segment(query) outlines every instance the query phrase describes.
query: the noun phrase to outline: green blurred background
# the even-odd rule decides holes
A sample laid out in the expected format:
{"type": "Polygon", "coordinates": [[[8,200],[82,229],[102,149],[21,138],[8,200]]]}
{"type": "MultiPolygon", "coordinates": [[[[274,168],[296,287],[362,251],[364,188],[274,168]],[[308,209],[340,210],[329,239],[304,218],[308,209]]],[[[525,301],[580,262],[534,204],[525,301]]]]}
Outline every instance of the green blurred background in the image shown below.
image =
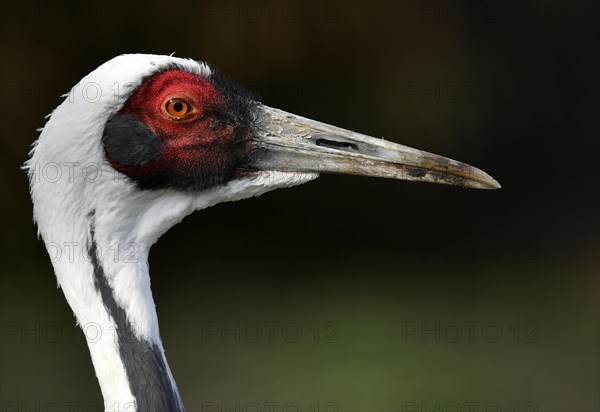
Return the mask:
{"type": "Polygon", "coordinates": [[[153,290],[169,361],[188,411],[236,412],[357,411],[599,411],[599,349],[598,132],[599,8],[597,2],[504,1],[500,2],[403,1],[391,2],[231,2],[111,0],[74,3],[8,0],[1,3],[0,124],[2,199],[0,302],[2,328],[0,355],[0,410],[99,410],[102,401],[85,342],[59,289],[48,258],[32,223],[26,176],[18,170],[47,115],[78,80],[110,57],[127,52],[168,53],[205,60],[258,93],[264,104],[464,161],[482,168],[503,183],[500,191],[471,191],[441,186],[343,176],[323,176],[314,183],[247,201],[222,205],[191,215],[161,238],[150,255],[153,290]]]}

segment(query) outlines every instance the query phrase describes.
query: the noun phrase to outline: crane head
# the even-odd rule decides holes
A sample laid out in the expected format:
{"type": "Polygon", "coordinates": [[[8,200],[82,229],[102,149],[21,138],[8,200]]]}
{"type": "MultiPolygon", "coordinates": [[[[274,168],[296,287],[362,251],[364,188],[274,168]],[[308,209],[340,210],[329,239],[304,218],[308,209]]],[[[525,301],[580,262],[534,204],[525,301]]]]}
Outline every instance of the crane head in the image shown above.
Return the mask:
{"type": "Polygon", "coordinates": [[[186,190],[201,190],[224,184],[233,180],[257,177],[261,172],[307,173],[334,172],[425,181],[477,188],[497,188],[498,184],[484,172],[462,163],[392,143],[362,135],[263,106],[246,91],[213,71],[207,76],[176,68],[171,68],[146,77],[120,110],[109,119],[104,130],[102,140],[107,159],[115,169],[131,178],[141,190],[168,187],[186,190]]]}
{"type": "Polygon", "coordinates": [[[273,189],[301,184],[328,172],[421,181],[484,189],[500,188],[499,184],[483,171],[463,163],[381,139],[371,137],[305,118],[263,105],[244,89],[228,80],[204,63],[170,56],[132,54],[119,56],[103,64],[80,81],[52,114],[34,148],[28,164],[36,220],[48,210],[63,206],[75,213],[86,208],[98,210],[100,201],[130,212],[123,214],[133,221],[152,216],[146,212],[156,204],[152,212],[166,214],[168,223],[152,230],[151,241],[190,212],[221,202],[256,196],[273,189]],[[91,181],[76,170],[72,181],[53,186],[32,178],[32,169],[50,163],[91,168],[101,178],[91,181]],[[59,193],[64,205],[58,200],[43,200],[51,192],[59,193]],[[46,202],[45,211],[36,206],[46,202]],[[164,212],[170,208],[179,212],[164,212]]]}

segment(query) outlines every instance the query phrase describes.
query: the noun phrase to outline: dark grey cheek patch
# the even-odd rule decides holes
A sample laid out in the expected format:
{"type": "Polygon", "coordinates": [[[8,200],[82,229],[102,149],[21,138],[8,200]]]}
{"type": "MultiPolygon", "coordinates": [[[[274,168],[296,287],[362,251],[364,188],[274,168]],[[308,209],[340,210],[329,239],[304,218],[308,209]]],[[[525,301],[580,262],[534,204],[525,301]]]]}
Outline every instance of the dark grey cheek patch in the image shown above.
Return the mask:
{"type": "Polygon", "coordinates": [[[143,165],[158,157],[162,148],[161,139],[151,131],[140,121],[135,116],[124,114],[119,114],[112,117],[107,123],[104,131],[102,140],[105,151],[109,159],[123,165],[130,166],[138,166],[143,165]]]}

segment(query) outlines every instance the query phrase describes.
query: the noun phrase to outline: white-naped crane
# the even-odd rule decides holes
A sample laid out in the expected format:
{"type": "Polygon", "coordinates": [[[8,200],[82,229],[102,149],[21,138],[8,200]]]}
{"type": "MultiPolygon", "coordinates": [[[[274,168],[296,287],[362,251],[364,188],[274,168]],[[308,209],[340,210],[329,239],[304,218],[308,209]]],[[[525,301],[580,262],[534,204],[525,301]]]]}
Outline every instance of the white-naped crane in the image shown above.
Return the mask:
{"type": "Polygon", "coordinates": [[[322,172],[372,176],[430,182],[485,189],[499,189],[499,184],[483,171],[460,162],[294,115],[259,103],[251,95],[202,62],[162,55],[131,54],[118,56],[98,67],[75,85],[49,117],[25,165],[29,175],[35,222],[52,258],[58,282],[81,327],[94,336],[88,336],[88,345],[107,411],[183,411],[184,407],[164,353],[150,285],[148,251],[162,234],[192,212],[223,202],[253,197],[275,189],[294,186],[313,180],[322,172]],[[73,249],[57,258],[55,248],[73,249]]]}

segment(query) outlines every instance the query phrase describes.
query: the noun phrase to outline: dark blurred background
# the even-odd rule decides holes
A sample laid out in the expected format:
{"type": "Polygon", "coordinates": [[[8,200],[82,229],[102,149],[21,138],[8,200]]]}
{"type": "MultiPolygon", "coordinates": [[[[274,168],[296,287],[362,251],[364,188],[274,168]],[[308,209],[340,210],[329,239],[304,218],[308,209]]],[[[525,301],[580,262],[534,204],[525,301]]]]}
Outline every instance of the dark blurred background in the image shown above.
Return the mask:
{"type": "Polygon", "coordinates": [[[264,103],[295,113],[467,162],[487,171],[504,185],[500,191],[479,191],[397,181],[328,175],[302,187],[274,192],[257,199],[220,205],[192,215],[162,237],[150,255],[153,289],[168,358],[189,411],[235,412],[358,411],[599,411],[599,346],[598,135],[599,9],[597,1],[539,1],[253,2],[108,0],[76,3],[8,0],[1,4],[0,123],[2,197],[0,304],[2,328],[0,356],[0,410],[99,410],[102,402],[85,341],[56,282],[48,256],[36,235],[26,177],[19,169],[46,116],[80,78],[114,55],[131,52],[168,54],[205,60],[256,92],[264,103]]]}

